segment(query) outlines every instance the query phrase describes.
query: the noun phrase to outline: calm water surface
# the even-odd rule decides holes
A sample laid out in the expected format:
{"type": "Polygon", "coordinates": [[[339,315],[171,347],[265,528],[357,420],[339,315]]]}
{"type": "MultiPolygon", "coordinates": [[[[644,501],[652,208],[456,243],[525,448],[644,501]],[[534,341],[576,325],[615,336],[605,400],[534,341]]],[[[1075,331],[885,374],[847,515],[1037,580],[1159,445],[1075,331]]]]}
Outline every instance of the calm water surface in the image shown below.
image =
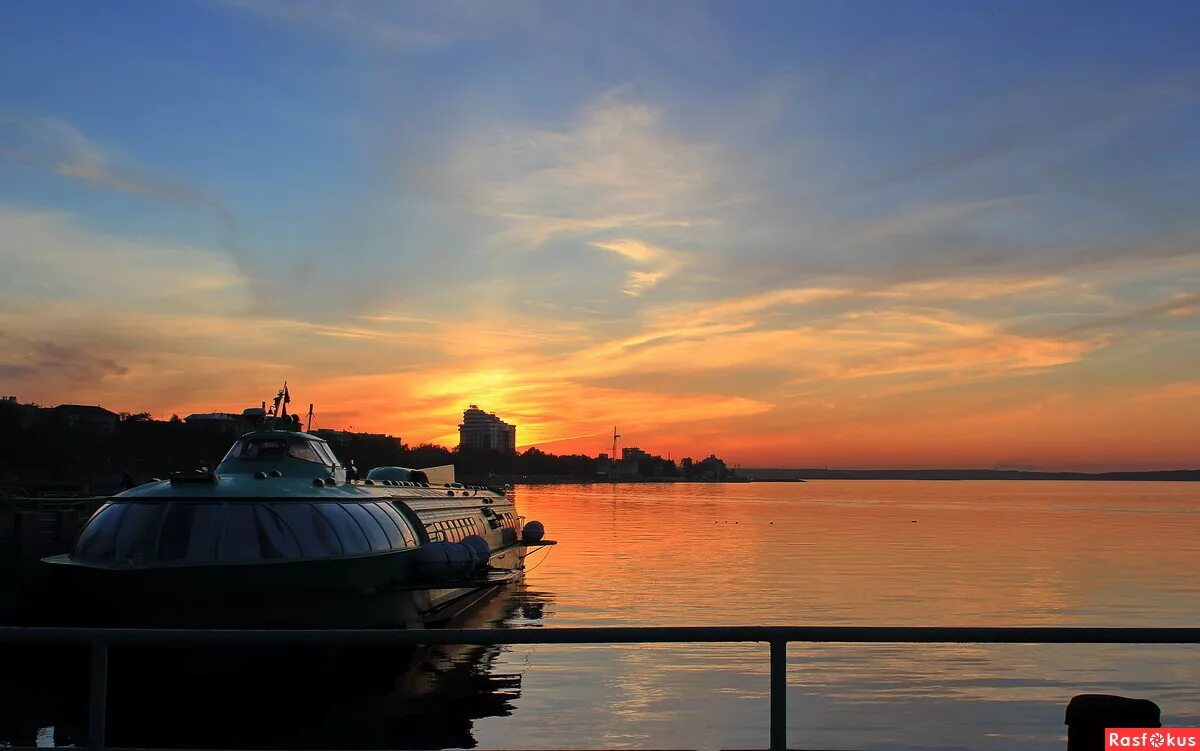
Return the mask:
{"type": "MultiPolygon", "coordinates": [[[[1200,485],[1180,483],[825,481],[800,484],[535,486],[516,490],[523,515],[543,521],[558,546],[532,556],[526,584],[488,600],[459,625],[536,627],[614,625],[930,625],[1197,626],[1200,618],[1200,485]]],[[[768,666],[766,645],[689,645],[453,647],[416,650],[248,649],[169,653],[113,650],[109,699],[109,743],[125,747],[330,749],[335,748],[766,748],[768,736],[768,666]]],[[[1167,725],[1200,726],[1200,651],[1193,647],[985,645],[793,645],[789,649],[789,738],[793,749],[1064,749],[1063,709],[1074,694],[1102,691],[1151,698],[1161,705],[1167,725]]],[[[0,654],[0,745],[84,744],[87,652],[24,646],[0,654]]]]}
{"type": "MultiPolygon", "coordinates": [[[[508,617],[508,626],[805,624],[888,625],[1197,626],[1200,619],[1200,487],[1184,483],[817,481],[802,484],[530,486],[516,490],[523,515],[545,522],[549,537],[561,542],[529,575],[526,588],[514,596],[538,603],[531,617],[508,617]]],[[[1200,650],[1191,647],[982,645],[894,646],[793,644],[789,649],[789,738],[793,747],[844,749],[1063,749],[1063,708],[1074,693],[1108,692],[1152,698],[1161,705],[1166,725],[1200,726],[1200,650]]],[[[488,669],[522,679],[507,716],[475,719],[472,737],[482,748],[754,748],[767,746],[767,646],[651,645],[643,646],[516,646],[502,649],[488,669]]]]}

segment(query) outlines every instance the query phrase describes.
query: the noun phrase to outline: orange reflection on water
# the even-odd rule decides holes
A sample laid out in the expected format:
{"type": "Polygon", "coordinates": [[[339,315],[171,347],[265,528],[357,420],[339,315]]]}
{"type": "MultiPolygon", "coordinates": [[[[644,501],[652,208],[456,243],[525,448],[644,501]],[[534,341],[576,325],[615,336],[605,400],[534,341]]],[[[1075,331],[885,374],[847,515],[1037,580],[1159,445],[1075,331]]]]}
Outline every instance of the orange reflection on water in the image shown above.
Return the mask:
{"type": "MultiPolygon", "coordinates": [[[[522,513],[545,523],[549,537],[560,542],[529,575],[530,586],[553,594],[544,625],[1010,625],[1183,626],[1200,621],[1200,487],[1183,483],[825,481],[796,484],[521,486],[515,491],[522,513]]],[[[1061,749],[1062,709],[1073,694],[1093,692],[1152,696],[1177,725],[1200,721],[1194,647],[1016,645],[886,645],[793,644],[789,648],[789,735],[813,747],[1061,749]]],[[[751,747],[765,743],[768,656],[765,645],[685,645],[514,648],[513,663],[530,666],[518,711],[501,726],[489,720],[480,727],[480,745],[568,746],[590,737],[639,746],[751,747]],[[544,718],[571,715],[570,732],[547,731],[544,718]]]]}
{"type": "Polygon", "coordinates": [[[1138,604],[1153,603],[1173,623],[1200,613],[1170,596],[1179,581],[1194,581],[1200,573],[1200,517],[1191,505],[1198,491],[1190,484],[1152,483],[817,481],[801,484],[695,484],[558,486],[518,489],[523,514],[543,520],[554,537],[563,540],[542,575],[577,621],[670,624],[715,623],[864,623],[952,625],[1130,623],[1138,604]]]}

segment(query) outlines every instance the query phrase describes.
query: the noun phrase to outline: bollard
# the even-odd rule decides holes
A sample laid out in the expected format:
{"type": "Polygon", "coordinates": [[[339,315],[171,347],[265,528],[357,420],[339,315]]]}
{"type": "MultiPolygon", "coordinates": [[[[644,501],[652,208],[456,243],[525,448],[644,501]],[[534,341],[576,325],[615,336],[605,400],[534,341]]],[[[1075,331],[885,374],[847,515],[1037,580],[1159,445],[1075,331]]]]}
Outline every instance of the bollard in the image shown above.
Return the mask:
{"type": "Polygon", "coordinates": [[[22,557],[36,558],[40,550],[40,514],[35,511],[17,511],[14,516],[14,537],[18,551],[22,557]]]}
{"type": "Polygon", "coordinates": [[[1106,745],[1104,734],[1105,728],[1161,728],[1160,708],[1150,700],[1099,694],[1085,694],[1073,697],[1068,704],[1065,715],[1065,723],[1068,727],[1068,751],[1104,751],[1106,745]]]}
{"type": "Polygon", "coordinates": [[[76,509],[64,509],[56,512],[56,542],[69,544],[73,543],[79,531],[80,521],[80,512],[76,509]]]}

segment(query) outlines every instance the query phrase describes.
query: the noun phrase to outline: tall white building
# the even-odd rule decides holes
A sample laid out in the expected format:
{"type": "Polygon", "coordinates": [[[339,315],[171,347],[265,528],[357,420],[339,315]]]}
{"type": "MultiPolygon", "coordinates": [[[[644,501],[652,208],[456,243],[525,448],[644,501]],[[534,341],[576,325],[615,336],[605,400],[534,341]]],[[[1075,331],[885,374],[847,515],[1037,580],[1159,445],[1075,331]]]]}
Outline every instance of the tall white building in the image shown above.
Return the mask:
{"type": "Polygon", "coordinates": [[[516,453],[516,426],[503,421],[494,414],[485,412],[473,404],[463,414],[463,423],[459,425],[460,437],[459,449],[489,450],[507,453],[516,453]]]}

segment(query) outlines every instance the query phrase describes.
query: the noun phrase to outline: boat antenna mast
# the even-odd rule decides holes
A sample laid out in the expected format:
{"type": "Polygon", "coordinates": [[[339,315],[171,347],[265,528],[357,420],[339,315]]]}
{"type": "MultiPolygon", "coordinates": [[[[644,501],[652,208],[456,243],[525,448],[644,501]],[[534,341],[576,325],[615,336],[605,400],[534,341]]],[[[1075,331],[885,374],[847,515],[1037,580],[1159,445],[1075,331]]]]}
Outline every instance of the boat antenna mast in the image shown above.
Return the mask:
{"type": "Polygon", "coordinates": [[[286,380],[283,386],[277,393],[273,401],[273,408],[267,413],[272,422],[271,428],[275,429],[278,419],[287,419],[287,404],[290,403],[290,396],[286,380]]]}
{"type": "Polygon", "coordinates": [[[313,410],[314,406],[311,402],[308,409],[307,418],[305,432],[311,432],[312,423],[313,419],[313,410]]]}

